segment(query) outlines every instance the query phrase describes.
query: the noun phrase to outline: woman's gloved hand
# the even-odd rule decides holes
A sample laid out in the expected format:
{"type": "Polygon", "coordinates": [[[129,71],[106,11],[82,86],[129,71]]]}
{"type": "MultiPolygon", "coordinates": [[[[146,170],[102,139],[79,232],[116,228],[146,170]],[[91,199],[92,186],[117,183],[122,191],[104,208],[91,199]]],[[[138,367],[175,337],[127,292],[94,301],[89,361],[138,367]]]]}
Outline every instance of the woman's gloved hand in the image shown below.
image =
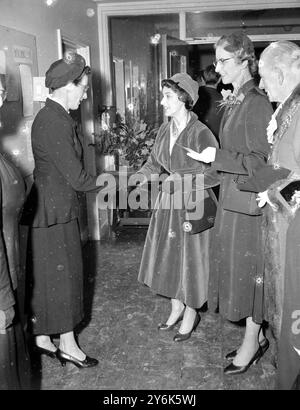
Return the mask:
{"type": "Polygon", "coordinates": [[[268,195],[268,191],[266,189],[266,191],[258,193],[256,199],[256,200],[258,203],[258,207],[262,208],[268,203],[276,212],[277,208],[276,205],[271,202],[268,195]]]}
{"type": "Polygon", "coordinates": [[[187,152],[187,156],[188,156],[198,161],[200,161],[206,163],[210,163],[214,161],[215,161],[216,153],[216,148],[214,147],[207,147],[199,153],[189,148],[186,148],[187,152]]]}

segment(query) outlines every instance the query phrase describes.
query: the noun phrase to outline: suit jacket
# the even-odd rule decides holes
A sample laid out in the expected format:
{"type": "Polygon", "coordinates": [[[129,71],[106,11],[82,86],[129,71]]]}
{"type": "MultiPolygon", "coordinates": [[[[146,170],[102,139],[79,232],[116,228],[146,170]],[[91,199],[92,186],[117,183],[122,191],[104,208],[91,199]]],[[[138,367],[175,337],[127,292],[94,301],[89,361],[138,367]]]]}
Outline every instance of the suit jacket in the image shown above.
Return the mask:
{"type": "Polygon", "coordinates": [[[75,123],[63,107],[52,99],[47,99],[45,107],[40,110],[35,119],[32,128],[32,148],[35,162],[34,177],[34,182],[23,212],[22,223],[31,225],[35,227],[47,227],[59,223],[66,223],[79,216],[79,205],[76,191],[90,192],[97,189],[96,182],[97,177],[87,173],[83,167],[82,160],[82,146],[76,132],[75,123]]]}
{"type": "Polygon", "coordinates": [[[232,180],[241,184],[266,164],[268,155],[270,148],[267,140],[266,129],[272,114],[272,107],[265,94],[255,86],[254,81],[250,80],[240,88],[238,96],[240,99],[240,103],[226,108],[221,122],[220,131],[220,149],[217,149],[215,161],[212,163],[212,167],[220,172],[222,183],[222,192],[220,204],[222,207],[222,199],[227,191],[232,180]]]}

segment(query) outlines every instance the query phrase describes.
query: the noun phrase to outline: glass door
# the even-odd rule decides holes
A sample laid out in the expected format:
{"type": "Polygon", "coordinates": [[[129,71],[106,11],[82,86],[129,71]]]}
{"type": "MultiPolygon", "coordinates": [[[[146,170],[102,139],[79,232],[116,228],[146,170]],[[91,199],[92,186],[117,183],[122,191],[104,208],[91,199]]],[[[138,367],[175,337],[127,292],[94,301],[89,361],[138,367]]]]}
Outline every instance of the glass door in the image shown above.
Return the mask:
{"type": "Polygon", "coordinates": [[[172,76],[176,73],[183,72],[188,72],[188,52],[187,43],[178,39],[165,34],[161,34],[157,33],[151,37],[150,46],[150,64],[148,77],[153,80],[148,82],[147,91],[147,105],[149,108],[148,116],[154,127],[158,127],[162,122],[167,120],[163,114],[163,109],[160,103],[162,97],[161,94],[161,81],[172,76]]]}

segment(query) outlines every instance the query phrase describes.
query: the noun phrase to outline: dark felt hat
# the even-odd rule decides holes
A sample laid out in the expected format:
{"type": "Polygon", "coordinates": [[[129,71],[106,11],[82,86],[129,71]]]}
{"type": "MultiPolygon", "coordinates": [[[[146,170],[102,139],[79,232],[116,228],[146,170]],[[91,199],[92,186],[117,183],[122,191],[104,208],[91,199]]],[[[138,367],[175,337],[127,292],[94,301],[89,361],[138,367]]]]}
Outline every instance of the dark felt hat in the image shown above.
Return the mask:
{"type": "Polygon", "coordinates": [[[176,83],[176,84],[190,95],[193,101],[194,105],[198,99],[198,90],[199,86],[197,82],[192,79],[187,73],[178,73],[174,75],[169,79],[171,80],[176,83]]]}
{"type": "Polygon", "coordinates": [[[85,59],[80,55],[72,51],[66,51],[63,58],[54,62],[46,72],[45,85],[48,88],[56,89],[64,86],[73,81],[81,75],[86,65],[85,59]]]}

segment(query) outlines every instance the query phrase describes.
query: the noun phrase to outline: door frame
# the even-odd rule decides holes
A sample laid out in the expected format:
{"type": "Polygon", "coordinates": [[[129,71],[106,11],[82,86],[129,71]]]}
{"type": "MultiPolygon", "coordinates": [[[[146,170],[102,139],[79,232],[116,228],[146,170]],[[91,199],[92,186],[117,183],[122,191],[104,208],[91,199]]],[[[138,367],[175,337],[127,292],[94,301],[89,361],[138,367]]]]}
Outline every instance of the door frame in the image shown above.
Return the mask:
{"type": "MultiPolygon", "coordinates": [[[[237,10],[246,10],[284,8],[300,8],[299,0],[231,0],[229,3],[228,0],[200,0],[196,1],[184,0],[152,0],[140,2],[133,1],[110,3],[98,2],[98,0],[94,0],[97,4],[99,45],[100,61],[101,88],[102,92],[103,104],[110,106],[113,105],[112,76],[112,71],[110,58],[109,17],[120,16],[155,15],[162,14],[179,14],[179,39],[186,41],[185,20],[185,12],[237,10]]],[[[204,38],[196,43],[191,40],[186,42],[190,44],[204,44],[213,43],[214,38],[204,38]]],[[[262,41],[261,36],[249,36],[255,41],[262,41]]],[[[264,36],[264,41],[268,36],[264,36]]],[[[274,35],[271,40],[274,41],[274,35]]]]}
{"type": "MultiPolygon", "coordinates": [[[[82,131],[84,135],[84,161],[86,170],[92,175],[96,175],[96,160],[95,149],[88,145],[95,143],[94,136],[95,128],[93,114],[93,90],[90,86],[88,94],[88,98],[82,102],[80,106],[82,120],[82,131]]],[[[97,201],[97,193],[86,193],[87,213],[88,226],[86,228],[82,233],[82,239],[85,243],[88,239],[95,240],[99,240],[100,236],[99,219],[97,201]]],[[[63,44],[69,46],[73,49],[76,49],[77,53],[81,55],[85,58],[86,64],[90,66],[91,57],[90,54],[90,46],[77,39],[73,38],[65,33],[61,29],[57,29],[57,35],[58,57],[59,59],[63,57],[63,44]]]]}

